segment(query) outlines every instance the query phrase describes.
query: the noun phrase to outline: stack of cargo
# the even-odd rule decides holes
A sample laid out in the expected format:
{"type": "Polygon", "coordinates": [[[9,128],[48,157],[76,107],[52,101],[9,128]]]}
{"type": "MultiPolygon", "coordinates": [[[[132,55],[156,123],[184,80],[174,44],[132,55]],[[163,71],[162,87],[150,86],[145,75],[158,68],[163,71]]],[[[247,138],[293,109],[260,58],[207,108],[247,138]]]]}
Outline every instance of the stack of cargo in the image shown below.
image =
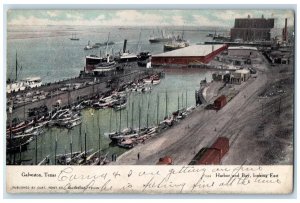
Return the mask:
{"type": "Polygon", "coordinates": [[[203,149],[199,150],[202,151],[200,159],[199,156],[196,156],[190,164],[195,165],[215,165],[220,164],[221,160],[224,156],[229,150],[229,139],[225,137],[219,137],[210,148],[204,148],[204,151],[203,149]]]}

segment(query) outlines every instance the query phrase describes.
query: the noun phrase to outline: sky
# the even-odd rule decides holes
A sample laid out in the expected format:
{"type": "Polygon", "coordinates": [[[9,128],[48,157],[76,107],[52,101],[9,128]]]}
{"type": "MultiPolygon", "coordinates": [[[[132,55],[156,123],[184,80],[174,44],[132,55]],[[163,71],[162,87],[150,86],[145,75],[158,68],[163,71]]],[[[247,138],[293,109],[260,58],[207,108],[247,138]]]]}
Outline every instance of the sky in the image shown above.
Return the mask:
{"type": "Polygon", "coordinates": [[[198,10],[8,10],[7,15],[7,20],[8,26],[17,25],[87,25],[94,26],[101,25],[105,26],[109,25],[120,26],[175,26],[173,25],[182,26],[206,26],[233,27],[234,23],[234,18],[244,18],[249,15],[253,18],[261,18],[263,14],[265,18],[276,18],[278,23],[277,26],[282,27],[284,24],[284,19],[288,17],[288,25],[293,27],[294,15],[293,10],[206,10],[202,10],[196,9],[198,10]]]}

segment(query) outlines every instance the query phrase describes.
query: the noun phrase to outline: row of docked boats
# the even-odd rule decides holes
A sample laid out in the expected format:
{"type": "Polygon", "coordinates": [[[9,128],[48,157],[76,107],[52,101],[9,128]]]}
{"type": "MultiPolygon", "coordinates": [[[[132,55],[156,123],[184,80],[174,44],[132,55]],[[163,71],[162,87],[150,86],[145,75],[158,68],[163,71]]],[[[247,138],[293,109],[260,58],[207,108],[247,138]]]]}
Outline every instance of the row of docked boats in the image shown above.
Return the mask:
{"type": "Polygon", "coordinates": [[[160,82],[160,77],[156,74],[154,74],[144,79],[124,86],[123,91],[116,91],[112,92],[112,94],[108,96],[103,96],[96,100],[92,102],[91,108],[92,107],[96,109],[112,108],[117,111],[126,108],[127,104],[127,97],[129,92],[139,92],[144,93],[149,92],[153,89],[152,85],[158,85],[160,82]]]}
{"type": "Polygon", "coordinates": [[[92,151],[94,150],[92,149],[85,151],[80,151],[69,153],[62,154],[56,155],[55,161],[56,163],[54,164],[63,165],[105,165],[109,163],[108,157],[108,153],[105,154],[101,152],[101,150],[92,151]]]}
{"type": "Polygon", "coordinates": [[[50,116],[50,119],[48,125],[49,127],[54,126],[65,127],[69,129],[70,129],[82,123],[82,121],[81,114],[77,111],[73,111],[70,109],[59,109],[50,116]]]}
{"type": "Polygon", "coordinates": [[[103,134],[106,136],[111,140],[113,144],[118,146],[122,148],[130,149],[141,143],[143,143],[147,140],[156,135],[163,130],[172,127],[174,124],[187,117],[189,113],[193,111],[195,107],[192,106],[192,107],[180,109],[174,112],[169,116],[165,117],[157,126],[141,128],[141,129],[126,128],[121,131],[117,132],[117,131],[103,134]]]}
{"type": "Polygon", "coordinates": [[[30,121],[23,121],[17,124],[13,125],[7,126],[6,136],[7,142],[7,152],[10,153],[22,151],[26,150],[29,143],[34,140],[35,137],[44,134],[44,127],[50,127],[54,126],[63,127],[70,129],[82,123],[82,119],[80,114],[76,110],[75,112],[69,109],[60,109],[49,113],[47,116],[42,116],[36,120],[36,118],[30,121]]]}
{"type": "Polygon", "coordinates": [[[99,150],[95,151],[94,153],[92,148],[91,150],[84,151],[80,151],[69,153],[59,154],[55,156],[54,163],[51,163],[51,159],[50,155],[47,155],[44,159],[40,161],[37,165],[87,165],[106,165],[110,162],[108,158],[108,153],[103,153],[99,150]]]}
{"type": "Polygon", "coordinates": [[[126,128],[120,132],[117,132],[105,133],[105,136],[107,136],[111,139],[112,143],[122,148],[130,149],[132,148],[139,143],[141,143],[148,139],[152,136],[158,132],[158,127],[148,127],[150,128],[134,129],[130,128],[126,128]]]}
{"type": "Polygon", "coordinates": [[[74,128],[82,123],[82,117],[79,112],[83,109],[88,107],[92,107],[96,109],[111,108],[117,111],[124,109],[127,105],[127,97],[128,91],[146,92],[152,90],[151,84],[159,84],[160,80],[157,75],[152,75],[142,81],[128,85],[125,89],[125,91],[119,92],[115,91],[110,95],[101,97],[95,100],[85,100],[75,105],[70,108],[62,109],[58,109],[51,112],[47,115],[30,121],[24,121],[7,127],[7,148],[8,152],[14,152],[23,151],[27,149],[27,145],[32,141],[35,136],[43,134],[44,130],[43,129],[44,126],[50,127],[55,126],[60,127],[64,127],[70,129],[74,128]]]}
{"type": "Polygon", "coordinates": [[[44,133],[44,129],[42,128],[49,122],[44,118],[46,117],[41,117],[41,118],[29,121],[24,121],[17,124],[12,127],[7,127],[6,136],[6,142],[7,152],[10,153],[22,151],[24,151],[27,149],[27,145],[32,141],[33,141],[34,137],[38,136],[44,133]]]}
{"type": "Polygon", "coordinates": [[[127,94],[124,92],[112,92],[114,93],[109,96],[105,97],[98,98],[100,99],[96,101],[96,102],[92,104],[92,107],[96,109],[101,109],[110,107],[115,109],[116,110],[122,110],[120,109],[126,108],[127,102],[127,94]]]}

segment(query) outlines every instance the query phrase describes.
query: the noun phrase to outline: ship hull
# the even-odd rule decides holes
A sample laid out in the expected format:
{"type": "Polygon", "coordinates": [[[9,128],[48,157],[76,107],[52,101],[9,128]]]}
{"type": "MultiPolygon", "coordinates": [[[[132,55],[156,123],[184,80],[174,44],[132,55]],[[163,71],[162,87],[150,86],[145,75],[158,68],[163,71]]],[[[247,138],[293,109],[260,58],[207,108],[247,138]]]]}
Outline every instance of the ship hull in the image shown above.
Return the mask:
{"type": "Polygon", "coordinates": [[[172,40],[173,39],[165,38],[159,38],[155,39],[149,39],[149,42],[152,43],[156,43],[167,42],[171,42],[172,40]]]}

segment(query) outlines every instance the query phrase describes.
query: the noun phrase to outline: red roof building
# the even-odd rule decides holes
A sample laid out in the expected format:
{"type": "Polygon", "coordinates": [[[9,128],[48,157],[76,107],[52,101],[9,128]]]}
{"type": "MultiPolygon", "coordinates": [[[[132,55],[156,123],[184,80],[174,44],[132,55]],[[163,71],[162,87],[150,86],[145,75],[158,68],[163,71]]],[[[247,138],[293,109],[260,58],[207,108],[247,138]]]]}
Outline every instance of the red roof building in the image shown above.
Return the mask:
{"type": "Polygon", "coordinates": [[[184,48],[179,49],[155,55],[152,56],[151,61],[152,66],[170,66],[174,65],[185,66],[197,64],[206,64],[209,62],[217,55],[228,48],[228,45],[224,44],[222,45],[195,45],[184,48]]]}

